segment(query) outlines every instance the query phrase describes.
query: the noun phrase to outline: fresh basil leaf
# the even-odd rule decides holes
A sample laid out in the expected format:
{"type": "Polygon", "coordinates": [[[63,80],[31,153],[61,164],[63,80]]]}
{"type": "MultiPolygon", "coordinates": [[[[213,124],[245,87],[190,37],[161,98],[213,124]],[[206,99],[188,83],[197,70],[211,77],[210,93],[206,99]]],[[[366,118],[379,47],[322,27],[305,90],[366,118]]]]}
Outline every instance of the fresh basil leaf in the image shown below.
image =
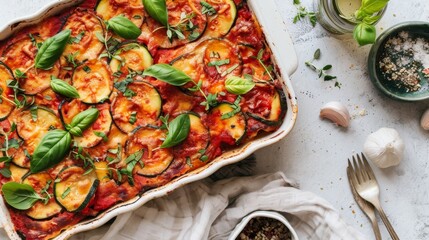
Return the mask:
{"type": "Polygon", "coordinates": [[[83,132],[82,129],[81,129],[77,127],[73,128],[72,127],[69,131],[69,133],[73,135],[74,136],[81,137],[83,136],[83,132]]]}
{"type": "Polygon", "coordinates": [[[380,11],[386,6],[389,1],[390,0],[363,0],[362,3],[362,4],[359,10],[371,15],[380,11]]]}
{"type": "Polygon", "coordinates": [[[82,132],[93,124],[97,119],[99,114],[99,110],[95,108],[90,108],[78,114],[73,118],[71,123],[65,127],[70,131],[70,133],[76,136],[82,136],[82,132]]]}
{"type": "Polygon", "coordinates": [[[255,87],[255,83],[253,81],[246,79],[234,76],[227,78],[227,80],[225,82],[225,86],[228,92],[232,93],[233,94],[240,95],[245,94],[251,90],[255,87]]]}
{"type": "Polygon", "coordinates": [[[52,37],[47,39],[42,45],[38,51],[35,60],[35,67],[40,69],[49,70],[59,58],[62,54],[70,37],[71,31],[69,30],[64,30],[52,37]]]}
{"type": "Polygon", "coordinates": [[[376,23],[381,17],[381,15],[374,15],[376,16],[372,16],[363,18],[363,20],[362,21],[368,24],[372,25],[376,23]]]}
{"type": "Polygon", "coordinates": [[[358,24],[354,29],[353,36],[354,38],[358,43],[361,46],[374,43],[376,39],[376,30],[374,26],[368,24],[361,22],[363,23],[358,24]]]}
{"type": "Polygon", "coordinates": [[[78,92],[77,92],[76,88],[72,86],[66,82],[60,79],[52,78],[50,84],[53,91],[59,94],[69,98],[78,98],[80,97],[78,92]]]}
{"type": "Polygon", "coordinates": [[[149,15],[164,26],[167,27],[169,26],[168,21],[168,14],[165,0],[143,0],[144,9],[148,12],[149,15]]]}
{"type": "Polygon", "coordinates": [[[38,201],[44,199],[40,195],[36,193],[32,186],[27,184],[22,184],[15,182],[7,182],[2,187],[2,191],[5,199],[8,204],[14,208],[20,210],[26,210],[30,208],[38,201]]]}
{"type": "Polygon", "coordinates": [[[141,33],[141,30],[132,22],[127,18],[123,16],[119,15],[119,16],[114,17],[107,21],[107,26],[112,29],[115,33],[122,37],[126,39],[135,39],[139,37],[141,33]]]}
{"type": "MultiPolygon", "coordinates": [[[[7,163],[12,161],[12,158],[8,156],[2,156],[4,157],[0,157],[0,163],[5,162],[7,163]]],[[[5,148],[1,150],[6,150],[6,148],[5,148]]]]}
{"type": "Polygon", "coordinates": [[[165,140],[161,146],[161,148],[167,148],[172,147],[177,145],[187,138],[188,135],[190,130],[190,118],[188,114],[181,114],[169,123],[168,132],[168,133],[165,140]]]}
{"type": "Polygon", "coordinates": [[[45,170],[53,166],[63,160],[63,159],[67,154],[70,148],[71,144],[71,134],[63,130],[52,130],[47,133],[43,138],[37,147],[33,154],[32,159],[30,163],[30,171],[33,173],[37,173],[41,171],[45,170]]]}
{"type": "Polygon", "coordinates": [[[2,168],[1,170],[0,168],[0,173],[3,177],[8,178],[10,178],[12,173],[11,172],[9,168],[2,168]]]}
{"type": "Polygon", "coordinates": [[[143,75],[153,77],[170,84],[174,86],[182,86],[191,81],[193,80],[188,76],[188,75],[181,71],[167,64],[155,64],[144,70],[143,75]]]}

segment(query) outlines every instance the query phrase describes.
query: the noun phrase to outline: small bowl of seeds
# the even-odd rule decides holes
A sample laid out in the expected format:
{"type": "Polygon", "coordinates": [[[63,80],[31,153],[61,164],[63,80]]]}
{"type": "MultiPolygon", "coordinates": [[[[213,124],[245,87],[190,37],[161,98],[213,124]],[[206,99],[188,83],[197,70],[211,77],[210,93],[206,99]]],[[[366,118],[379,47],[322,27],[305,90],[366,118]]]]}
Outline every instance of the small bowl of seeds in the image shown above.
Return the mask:
{"type": "Polygon", "coordinates": [[[417,101],[429,99],[429,23],[425,22],[404,22],[389,28],[380,35],[370,51],[368,59],[368,68],[370,77],[375,86],[387,95],[395,99],[406,101],[417,101]]]}
{"type": "Polygon", "coordinates": [[[243,218],[241,222],[234,229],[228,239],[229,240],[299,240],[297,234],[288,221],[284,216],[277,212],[269,211],[256,211],[243,218]]]}

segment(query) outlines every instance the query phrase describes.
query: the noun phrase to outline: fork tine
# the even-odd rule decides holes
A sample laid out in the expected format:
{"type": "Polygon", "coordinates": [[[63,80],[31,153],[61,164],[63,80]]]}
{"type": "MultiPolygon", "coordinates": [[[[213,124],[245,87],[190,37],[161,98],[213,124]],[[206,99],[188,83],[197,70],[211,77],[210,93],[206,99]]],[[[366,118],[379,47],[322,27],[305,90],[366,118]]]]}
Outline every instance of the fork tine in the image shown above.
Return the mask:
{"type": "Polygon", "coordinates": [[[357,159],[359,166],[360,171],[362,176],[362,181],[365,181],[370,179],[368,172],[367,174],[366,166],[364,166],[364,164],[362,160],[362,159],[358,153],[357,155],[357,159]]]}
{"type": "Polygon", "coordinates": [[[351,187],[353,187],[355,190],[357,185],[358,185],[358,181],[356,177],[355,171],[353,169],[351,165],[350,160],[349,161],[349,166],[347,168],[347,173],[351,187]]]}
{"type": "Polygon", "coordinates": [[[362,178],[361,171],[358,164],[357,164],[355,156],[352,156],[354,169],[355,175],[357,179],[358,183],[362,183],[362,178]]]}
{"type": "Polygon", "coordinates": [[[369,176],[370,179],[375,180],[376,180],[375,175],[366,158],[364,154],[362,153],[361,153],[363,161],[363,162],[365,166],[366,171],[369,176]]]}

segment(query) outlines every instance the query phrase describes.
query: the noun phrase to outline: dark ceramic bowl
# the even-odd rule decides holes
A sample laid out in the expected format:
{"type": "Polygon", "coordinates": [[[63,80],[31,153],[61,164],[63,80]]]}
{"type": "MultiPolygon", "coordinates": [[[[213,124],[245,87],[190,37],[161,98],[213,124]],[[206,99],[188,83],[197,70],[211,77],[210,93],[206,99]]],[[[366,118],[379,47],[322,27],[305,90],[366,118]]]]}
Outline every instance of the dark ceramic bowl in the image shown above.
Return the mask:
{"type": "Polygon", "coordinates": [[[411,35],[429,39],[429,22],[417,21],[410,22],[406,22],[398,24],[384,31],[377,39],[370,51],[368,59],[368,69],[370,78],[374,85],[385,94],[390,97],[398,100],[407,101],[419,101],[429,99],[429,85],[428,81],[429,79],[420,81],[421,87],[418,91],[409,92],[396,86],[393,82],[385,79],[379,67],[379,61],[384,50],[384,45],[389,38],[394,36],[403,31],[409,32],[411,35]]]}

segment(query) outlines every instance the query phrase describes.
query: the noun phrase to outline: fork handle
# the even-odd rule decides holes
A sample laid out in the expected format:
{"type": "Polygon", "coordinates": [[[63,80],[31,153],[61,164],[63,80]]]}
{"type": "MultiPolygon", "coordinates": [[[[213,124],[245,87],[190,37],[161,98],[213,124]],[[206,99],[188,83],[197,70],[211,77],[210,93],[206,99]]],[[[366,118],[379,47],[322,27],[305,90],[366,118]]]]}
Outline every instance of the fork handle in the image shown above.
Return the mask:
{"type": "Polygon", "coordinates": [[[387,229],[389,233],[393,240],[400,240],[394,229],[383,210],[380,205],[374,207],[378,208],[377,209],[383,222],[387,229]]]}
{"type": "Polygon", "coordinates": [[[379,227],[376,219],[375,218],[371,220],[372,224],[373,231],[375,236],[376,240],[382,240],[382,239],[379,227]]]}

